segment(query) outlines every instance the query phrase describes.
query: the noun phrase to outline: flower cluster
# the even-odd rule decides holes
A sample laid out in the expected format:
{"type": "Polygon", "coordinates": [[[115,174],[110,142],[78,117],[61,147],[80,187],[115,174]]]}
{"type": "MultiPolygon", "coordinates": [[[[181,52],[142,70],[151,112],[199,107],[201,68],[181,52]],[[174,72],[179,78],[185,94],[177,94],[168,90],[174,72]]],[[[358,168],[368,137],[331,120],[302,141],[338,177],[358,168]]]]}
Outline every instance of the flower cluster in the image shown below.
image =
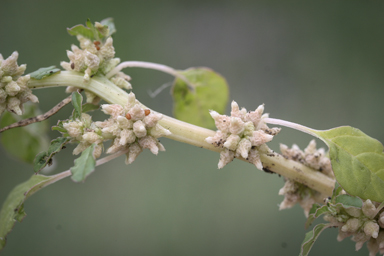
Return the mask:
{"type": "Polygon", "coordinates": [[[27,86],[30,79],[30,75],[22,76],[26,68],[25,64],[18,66],[17,62],[18,56],[18,52],[14,51],[11,56],[4,60],[2,55],[0,53],[0,115],[6,110],[7,110],[20,116],[23,112],[23,104],[28,101],[35,103],[37,103],[38,99],[27,86]]]}
{"type": "MultiPolygon", "coordinates": [[[[61,62],[61,66],[66,70],[71,71],[84,72],[84,82],[88,82],[91,77],[99,73],[105,75],[118,65],[120,62],[120,58],[115,58],[115,50],[113,46],[113,41],[112,37],[109,37],[104,40],[92,40],[81,35],[77,35],[77,38],[80,43],[80,48],[74,45],[70,46],[72,51],[67,51],[67,55],[70,61],[71,62],[61,62]]],[[[109,79],[120,88],[128,89],[132,89],[130,82],[130,77],[122,72],[119,72],[109,79]]],[[[94,27],[104,35],[108,35],[110,30],[100,23],[96,22],[94,27]]],[[[86,91],[87,101],[89,103],[93,103],[98,102],[99,98],[91,92],[86,91]]],[[[72,92],[77,89],[71,86],[67,88],[67,92],[72,92]]]]}
{"type": "MultiPolygon", "coordinates": [[[[316,141],[312,140],[307,147],[303,151],[295,144],[290,148],[283,144],[280,145],[280,150],[283,156],[288,159],[292,160],[297,161],[313,169],[320,171],[326,175],[333,178],[333,173],[330,159],[326,155],[324,148],[316,149],[316,141]]],[[[315,197],[319,196],[319,192],[316,191],[302,184],[290,179],[285,179],[285,183],[284,187],[279,190],[279,195],[284,195],[284,201],[279,205],[280,210],[289,208],[293,207],[297,202],[304,210],[305,215],[308,216],[309,211],[315,201],[315,197]]]]}
{"type": "Polygon", "coordinates": [[[69,121],[63,124],[67,134],[72,137],[74,142],[79,142],[73,153],[78,154],[94,143],[97,144],[94,155],[96,158],[100,156],[102,149],[102,142],[113,138],[112,144],[105,153],[109,154],[128,149],[126,164],[131,164],[145,148],[149,149],[153,154],[157,155],[159,151],[165,151],[164,147],[158,140],[159,137],[170,135],[170,131],[161,126],[158,122],[163,116],[148,109],[144,109],[136,99],[132,91],[128,96],[128,101],[127,105],[123,106],[116,104],[102,104],[102,111],[112,117],[102,122],[92,122],[90,116],[86,114],[82,114],[81,120],[77,119],[73,121],[69,121]]]}
{"type": "Polygon", "coordinates": [[[362,208],[350,207],[344,207],[340,204],[332,205],[328,206],[331,211],[324,216],[324,220],[328,221],[334,226],[339,227],[338,241],[342,241],[346,237],[352,236],[352,240],[356,243],[356,250],[361,249],[364,243],[367,242],[367,246],[371,256],[375,256],[379,251],[381,255],[384,254],[384,212],[382,208],[378,208],[380,203],[372,202],[369,199],[365,201],[364,200],[362,208]]]}
{"type": "Polygon", "coordinates": [[[266,114],[263,115],[264,107],[262,104],[254,111],[247,112],[245,108],[240,109],[237,103],[234,100],[231,105],[231,116],[221,115],[215,111],[210,111],[211,116],[215,120],[215,124],[218,130],[214,136],[206,138],[206,142],[207,142],[223,149],[220,154],[220,159],[217,167],[220,169],[230,162],[236,157],[241,157],[254,164],[260,171],[263,167],[260,158],[260,154],[259,152],[264,144],[272,140],[274,136],[280,131],[280,128],[268,128],[263,119],[269,116],[266,114]]]}

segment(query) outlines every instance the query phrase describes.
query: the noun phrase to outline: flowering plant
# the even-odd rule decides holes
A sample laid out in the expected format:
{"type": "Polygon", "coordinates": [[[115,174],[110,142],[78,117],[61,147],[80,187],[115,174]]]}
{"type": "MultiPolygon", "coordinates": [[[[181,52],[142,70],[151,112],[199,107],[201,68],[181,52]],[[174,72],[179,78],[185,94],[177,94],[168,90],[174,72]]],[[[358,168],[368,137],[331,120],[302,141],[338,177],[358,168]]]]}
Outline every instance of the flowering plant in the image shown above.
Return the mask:
{"type": "MultiPolygon", "coordinates": [[[[300,255],[308,255],[314,242],[323,230],[330,227],[339,227],[338,241],[351,235],[358,251],[366,241],[371,255],[384,254],[384,156],[382,144],[355,128],[345,126],[323,131],[313,129],[287,121],[271,118],[264,111],[264,105],[260,105],[253,111],[248,111],[232,101],[230,117],[223,114],[228,98],[228,86],[222,76],[207,68],[193,68],[182,71],[160,64],[134,61],[121,62],[115,55],[112,36],[116,31],[113,20],[109,18],[94,24],[88,20],[85,25],[78,25],[68,29],[68,33],[77,37],[80,47],[73,45],[67,53],[69,62],[61,62],[62,71],[54,67],[42,68],[25,76],[26,65],[17,65],[18,53],[14,52],[11,56],[5,59],[0,54],[0,112],[4,119],[10,118],[12,113],[20,116],[26,112],[24,104],[28,102],[37,103],[38,99],[32,93],[32,89],[67,85],[66,92],[71,94],[48,112],[2,127],[0,132],[42,121],[51,117],[65,105],[72,102],[74,113],[66,120],[61,120],[52,128],[61,134],[35,156],[23,159],[32,163],[35,173],[29,180],[17,186],[11,191],[0,212],[0,250],[5,246],[6,238],[16,222],[25,218],[24,202],[32,194],[45,187],[67,177],[76,182],[84,181],[98,166],[124,154],[126,164],[131,164],[143,150],[148,149],[156,155],[165,149],[158,139],[164,137],[220,153],[218,168],[222,168],[236,158],[253,164],[257,169],[285,176],[285,186],[278,192],[285,197],[279,209],[291,208],[294,204],[300,204],[307,218],[306,227],[322,214],[327,223],[316,225],[313,230],[308,232],[303,242],[300,255]],[[175,101],[175,115],[178,119],[166,116],[150,109],[137,100],[135,94],[124,90],[132,90],[131,78],[120,70],[128,67],[138,67],[159,70],[174,76],[173,96],[175,101]],[[280,127],[269,128],[268,124],[290,127],[312,135],[324,141],[329,148],[328,153],[324,148],[317,149],[314,139],[303,152],[296,144],[289,148],[283,143],[280,147],[281,155],[275,152],[266,145],[281,131],[280,127]],[[80,155],[71,169],[48,177],[38,173],[53,162],[52,157],[62,151],[68,143],[77,144],[72,154],[80,155]],[[110,117],[103,121],[93,121],[90,112],[99,109],[110,117]],[[217,131],[202,128],[213,121],[217,131]],[[197,119],[186,112],[196,113],[205,112],[197,119]],[[108,148],[104,144],[108,141],[112,142],[108,148]],[[82,91],[87,99],[84,105],[82,91]],[[107,104],[97,105],[103,99],[107,104]],[[101,158],[104,151],[109,155],[101,158]]],[[[40,148],[30,148],[29,155],[40,148]]],[[[44,140],[40,135],[35,141],[44,140]]]]}

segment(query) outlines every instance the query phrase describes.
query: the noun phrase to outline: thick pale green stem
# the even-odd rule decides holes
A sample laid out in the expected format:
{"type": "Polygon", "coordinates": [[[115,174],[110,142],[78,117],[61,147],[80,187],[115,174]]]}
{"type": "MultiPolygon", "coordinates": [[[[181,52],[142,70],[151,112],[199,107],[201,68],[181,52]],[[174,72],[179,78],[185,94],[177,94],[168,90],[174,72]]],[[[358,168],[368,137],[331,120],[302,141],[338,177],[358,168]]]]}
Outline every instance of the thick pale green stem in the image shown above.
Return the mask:
{"type": "MultiPolygon", "coordinates": [[[[88,83],[84,83],[83,78],[83,74],[69,71],[63,71],[60,73],[41,80],[31,80],[29,84],[29,88],[39,88],[59,86],[72,86],[88,90],[96,94],[107,102],[113,104],[125,105],[127,102],[128,93],[119,88],[106,78],[97,76],[93,77],[88,83]]],[[[262,154],[261,158],[264,168],[304,184],[311,188],[316,190],[327,196],[331,196],[335,181],[323,174],[292,160],[288,160],[276,153],[270,153],[266,154],[262,154]]],[[[164,127],[170,130],[172,134],[166,137],[174,140],[210,150],[217,152],[222,150],[204,141],[208,137],[214,136],[215,131],[196,126],[167,116],[158,122],[164,127]]],[[[240,160],[246,161],[244,158],[240,160]]]]}

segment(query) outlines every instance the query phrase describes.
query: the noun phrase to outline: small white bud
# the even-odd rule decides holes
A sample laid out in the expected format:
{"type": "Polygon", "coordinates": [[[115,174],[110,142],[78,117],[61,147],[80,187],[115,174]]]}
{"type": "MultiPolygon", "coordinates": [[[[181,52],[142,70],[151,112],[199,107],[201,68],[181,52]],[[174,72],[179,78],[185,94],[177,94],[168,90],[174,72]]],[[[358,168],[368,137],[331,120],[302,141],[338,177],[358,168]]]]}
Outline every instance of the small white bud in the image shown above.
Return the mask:
{"type": "Polygon", "coordinates": [[[123,107],[117,104],[105,104],[101,105],[101,108],[104,113],[107,114],[111,115],[114,119],[115,118],[118,116],[122,116],[124,114],[124,110],[123,107]]]}
{"type": "Polygon", "coordinates": [[[362,223],[359,219],[355,218],[350,218],[346,223],[346,224],[342,226],[341,231],[346,232],[355,232],[361,227],[362,223]]]}
{"type": "Polygon", "coordinates": [[[11,96],[15,96],[19,91],[20,93],[21,88],[20,87],[15,81],[13,81],[9,82],[5,87],[5,90],[8,95],[11,96]]]}
{"type": "Polygon", "coordinates": [[[157,125],[153,127],[148,130],[148,133],[155,138],[157,138],[170,135],[171,133],[170,131],[161,126],[162,125],[157,124],[157,125]]]}
{"type": "Polygon", "coordinates": [[[163,118],[162,114],[156,113],[150,113],[150,114],[144,117],[143,122],[145,123],[146,127],[154,127],[157,123],[157,122],[163,118]]]}
{"type": "Polygon", "coordinates": [[[139,104],[135,104],[128,112],[130,115],[132,120],[134,121],[138,120],[142,120],[145,116],[145,112],[141,107],[139,104]]]}
{"type": "Polygon", "coordinates": [[[380,228],[378,224],[372,221],[366,221],[364,225],[364,231],[367,236],[372,236],[370,237],[377,238],[378,236],[379,230],[380,228]]]}
{"type": "Polygon", "coordinates": [[[146,148],[150,150],[153,154],[157,155],[159,150],[159,149],[157,145],[157,140],[155,139],[151,136],[146,136],[142,138],[140,138],[138,142],[141,147],[141,148],[145,149],[146,148]]]}
{"type": "Polygon", "coordinates": [[[129,120],[125,117],[121,116],[118,116],[116,119],[117,122],[120,129],[125,129],[132,128],[133,126],[133,121],[129,120]]]}
{"type": "Polygon", "coordinates": [[[98,144],[102,142],[102,137],[97,134],[94,132],[87,132],[82,135],[83,140],[84,140],[89,143],[91,144],[96,143],[98,144]]]}
{"type": "Polygon", "coordinates": [[[375,206],[370,199],[368,199],[364,202],[363,203],[362,210],[364,214],[365,215],[370,218],[373,219],[375,216],[377,212],[376,213],[376,208],[375,206]]]}
{"type": "Polygon", "coordinates": [[[229,129],[230,133],[235,134],[240,134],[244,131],[245,125],[245,124],[240,118],[236,117],[231,117],[230,122],[230,124],[229,129]]]}
{"type": "Polygon", "coordinates": [[[252,146],[250,141],[248,139],[242,138],[239,143],[237,148],[236,153],[240,155],[245,159],[248,157],[248,154],[252,146]]]}
{"type": "Polygon", "coordinates": [[[224,142],[224,147],[225,147],[231,150],[235,151],[237,148],[237,146],[240,140],[240,137],[238,135],[232,134],[227,138],[227,139],[225,143],[224,142]]]}
{"type": "Polygon", "coordinates": [[[229,163],[234,159],[234,152],[227,149],[225,149],[220,152],[220,159],[218,165],[219,170],[229,163]]]}
{"type": "Polygon", "coordinates": [[[248,159],[248,161],[252,163],[260,170],[264,169],[263,168],[262,161],[261,163],[260,156],[257,150],[252,150],[252,148],[249,152],[248,159]]]}
{"type": "Polygon", "coordinates": [[[258,130],[253,132],[252,137],[249,138],[252,144],[252,146],[259,146],[268,142],[272,140],[273,138],[273,136],[265,133],[265,132],[261,130],[258,130]]]}
{"type": "Polygon", "coordinates": [[[134,143],[129,146],[129,151],[126,155],[126,158],[125,163],[127,164],[131,164],[137,157],[142,151],[142,149],[139,145],[138,143],[134,143]]]}
{"type": "Polygon", "coordinates": [[[141,120],[136,121],[133,125],[133,130],[136,136],[139,138],[143,137],[147,135],[147,131],[144,124],[141,120]]]}
{"type": "Polygon", "coordinates": [[[119,140],[120,145],[125,145],[133,143],[136,139],[136,137],[133,131],[134,130],[127,129],[125,129],[121,131],[120,136],[120,142],[119,140]]]}
{"type": "Polygon", "coordinates": [[[22,115],[22,111],[20,107],[21,102],[20,101],[17,97],[9,97],[7,100],[7,110],[18,115],[22,115]]]}
{"type": "Polygon", "coordinates": [[[218,129],[223,132],[226,133],[230,132],[229,131],[230,121],[230,117],[229,117],[225,115],[221,115],[217,112],[212,110],[210,110],[210,114],[213,119],[215,120],[215,124],[217,128],[218,129]]]}
{"type": "Polygon", "coordinates": [[[351,207],[347,207],[349,208],[345,208],[345,211],[350,215],[353,217],[358,218],[362,215],[362,211],[361,208],[351,207]]]}

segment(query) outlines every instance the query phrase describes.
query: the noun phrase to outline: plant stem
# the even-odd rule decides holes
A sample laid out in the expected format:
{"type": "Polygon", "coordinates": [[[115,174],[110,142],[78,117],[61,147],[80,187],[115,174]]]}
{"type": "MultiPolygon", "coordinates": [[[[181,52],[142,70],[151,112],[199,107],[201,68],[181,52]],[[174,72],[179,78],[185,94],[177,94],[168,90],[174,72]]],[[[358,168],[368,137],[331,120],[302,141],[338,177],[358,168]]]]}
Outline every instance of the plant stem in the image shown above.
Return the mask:
{"type": "Polygon", "coordinates": [[[179,72],[173,68],[162,64],[153,63],[149,62],[137,61],[126,61],[121,63],[108,73],[106,76],[108,79],[115,75],[124,68],[133,67],[144,68],[156,70],[166,73],[167,73],[184,81],[189,87],[189,89],[194,90],[194,86],[192,85],[188,79],[179,72]]]}
{"type": "MultiPolygon", "coordinates": [[[[88,83],[83,83],[83,74],[70,71],[62,71],[61,73],[46,78],[42,80],[31,80],[28,86],[35,89],[39,88],[59,86],[72,86],[91,91],[109,103],[114,104],[126,105],[127,101],[128,93],[119,88],[111,82],[106,77],[97,76],[93,77],[88,83]]],[[[264,167],[271,171],[304,184],[313,189],[327,196],[331,196],[335,181],[327,176],[297,162],[287,159],[276,153],[261,154],[261,160],[264,167]]],[[[206,138],[214,136],[215,131],[193,125],[165,115],[159,122],[162,126],[168,129],[172,134],[166,137],[180,142],[185,143],[217,152],[221,152],[221,149],[213,146],[205,141],[206,138]]],[[[309,134],[310,129],[303,126],[299,128],[306,130],[309,134]]],[[[271,123],[276,119],[267,118],[271,123]]],[[[247,161],[244,158],[239,160],[247,161]]],[[[294,123],[283,121],[292,124],[294,123]]]]}

